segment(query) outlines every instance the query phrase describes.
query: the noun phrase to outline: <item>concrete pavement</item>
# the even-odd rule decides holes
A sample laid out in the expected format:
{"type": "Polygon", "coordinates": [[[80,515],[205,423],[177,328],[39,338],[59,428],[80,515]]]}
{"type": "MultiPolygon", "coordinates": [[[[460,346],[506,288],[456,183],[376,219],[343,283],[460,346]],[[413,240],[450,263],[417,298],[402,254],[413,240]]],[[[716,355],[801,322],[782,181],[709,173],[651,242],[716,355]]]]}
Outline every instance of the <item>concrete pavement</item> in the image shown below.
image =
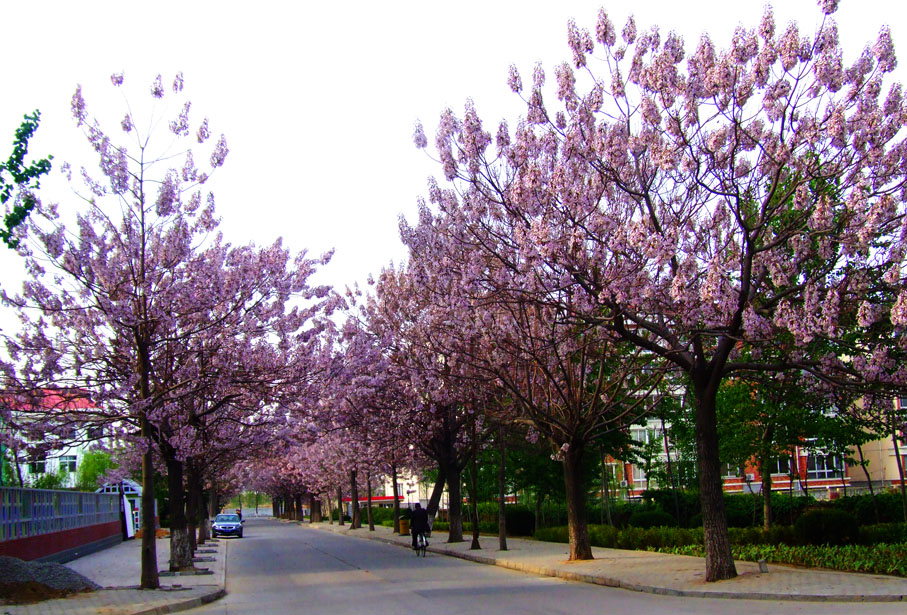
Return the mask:
{"type": "MultiPolygon", "coordinates": [[[[205,543],[196,554],[196,568],[208,570],[208,574],[180,574],[173,576],[161,574],[161,590],[139,590],[138,586],[141,577],[140,540],[128,540],[108,549],[82,557],[64,564],[105,588],[96,592],[75,594],[63,599],[49,600],[34,604],[0,606],[0,615],[94,615],[101,613],[108,615],[159,615],[190,609],[212,601],[225,595],[226,579],[226,561],[231,539],[216,539],[205,543]]],[[[169,567],[169,538],[156,540],[158,569],[165,572],[169,567]]]]}
{"type": "MultiPolygon", "coordinates": [[[[851,573],[769,564],[767,573],[760,573],[758,563],[738,561],[736,565],[739,576],[731,580],[709,583],[704,580],[705,567],[703,558],[639,551],[593,548],[594,560],[569,562],[566,544],[550,543],[526,539],[508,538],[508,551],[499,551],[497,536],[482,536],[480,540],[481,550],[470,550],[471,535],[464,542],[449,544],[447,533],[434,532],[428,552],[441,554],[541,575],[662,595],[747,599],[847,602],[874,602],[907,601],[907,579],[882,575],[851,573]]],[[[357,537],[376,540],[411,548],[411,537],[394,535],[391,528],[379,526],[371,533],[366,526],[352,531],[348,526],[302,523],[302,527],[331,531],[357,537]]]]}

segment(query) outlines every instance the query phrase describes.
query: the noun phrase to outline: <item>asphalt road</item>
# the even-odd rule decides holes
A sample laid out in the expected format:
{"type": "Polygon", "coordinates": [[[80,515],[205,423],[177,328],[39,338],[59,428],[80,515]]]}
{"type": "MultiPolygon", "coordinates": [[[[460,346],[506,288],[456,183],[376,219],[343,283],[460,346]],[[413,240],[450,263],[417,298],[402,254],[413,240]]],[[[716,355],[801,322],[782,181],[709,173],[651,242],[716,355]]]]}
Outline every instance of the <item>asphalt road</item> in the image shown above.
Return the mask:
{"type": "Polygon", "coordinates": [[[844,603],[752,601],[666,597],[540,577],[430,553],[423,559],[400,547],[262,519],[247,518],[244,539],[232,539],[227,566],[227,597],[190,612],[216,615],[285,615],[298,613],[339,615],[416,613],[428,615],[469,614],[475,613],[549,615],[582,613],[620,615],[719,613],[849,615],[860,614],[904,614],[904,603],[844,603]]]}

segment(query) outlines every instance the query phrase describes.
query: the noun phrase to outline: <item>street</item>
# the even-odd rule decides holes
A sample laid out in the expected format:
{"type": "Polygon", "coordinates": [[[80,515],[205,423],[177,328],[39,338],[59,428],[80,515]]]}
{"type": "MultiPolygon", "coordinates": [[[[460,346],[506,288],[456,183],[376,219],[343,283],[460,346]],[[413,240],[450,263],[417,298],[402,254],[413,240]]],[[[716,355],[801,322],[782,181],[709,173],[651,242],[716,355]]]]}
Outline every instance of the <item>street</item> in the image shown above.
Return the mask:
{"type": "Polygon", "coordinates": [[[550,615],[554,614],[597,613],[644,615],[664,613],[833,614],[903,614],[904,603],[843,603],[713,599],[668,597],[535,576],[430,553],[426,559],[416,558],[412,552],[400,547],[252,517],[246,521],[244,539],[222,539],[231,541],[227,566],[227,597],[189,612],[222,615],[284,615],[294,613],[342,615],[364,613],[374,614],[425,613],[432,615],[477,613],[550,615]]]}

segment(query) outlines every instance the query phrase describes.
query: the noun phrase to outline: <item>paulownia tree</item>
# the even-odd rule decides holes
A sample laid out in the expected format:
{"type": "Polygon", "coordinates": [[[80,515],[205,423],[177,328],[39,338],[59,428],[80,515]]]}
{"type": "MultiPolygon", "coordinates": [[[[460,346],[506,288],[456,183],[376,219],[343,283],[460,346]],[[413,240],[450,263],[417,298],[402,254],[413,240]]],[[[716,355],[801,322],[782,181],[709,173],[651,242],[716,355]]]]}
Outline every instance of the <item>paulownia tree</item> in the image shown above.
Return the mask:
{"type": "MultiPolygon", "coordinates": [[[[801,370],[837,387],[866,382],[893,387],[905,379],[898,359],[905,337],[892,345],[844,334],[855,321],[864,327],[880,321],[900,331],[907,322],[907,289],[903,274],[907,147],[900,135],[907,113],[901,85],[887,83],[896,63],[889,29],[847,66],[832,17],[838,0],[819,0],[823,20],[815,36],[803,37],[795,23],[777,32],[770,8],[755,29],[738,28],[724,50],[705,35],[689,55],[680,36],[653,28],[640,32],[631,17],[619,33],[603,10],[592,33],[569,23],[568,36],[574,62],[555,67],[556,89],[561,108],[550,112],[544,100],[545,72],[537,66],[526,98],[527,110],[513,132],[503,123],[492,140],[470,104],[462,120],[450,112],[443,114],[435,142],[445,175],[457,190],[436,192],[431,198],[438,209],[477,227],[513,229],[507,239],[538,262],[525,276],[545,276],[585,299],[574,318],[599,326],[671,364],[685,374],[694,411],[706,550],[706,579],[714,581],[735,576],[723,507],[715,399],[721,382],[739,372],[801,370]]],[[[515,93],[525,92],[515,67],[507,80],[515,93]]],[[[428,143],[420,126],[414,135],[418,147],[428,143]]],[[[496,246],[475,245],[494,258],[496,246]]]]}
{"type": "MultiPolygon", "coordinates": [[[[19,308],[22,324],[19,335],[6,341],[10,359],[3,364],[8,390],[39,390],[50,385],[87,391],[111,424],[129,432],[143,455],[143,499],[142,588],[155,588],[159,585],[155,552],[152,474],[152,449],[156,447],[173,475],[171,487],[180,493],[182,463],[198,451],[201,417],[209,428],[254,422],[303,389],[298,386],[309,366],[319,328],[311,321],[333,302],[326,287],[310,287],[307,280],[321,260],[291,255],[278,242],[266,249],[232,248],[211,234],[216,228],[213,193],[203,191],[212,172],[223,165],[228,149],[223,135],[210,148],[207,172],[197,168],[192,149],[179,145],[190,139],[205,148],[211,133],[205,118],[190,137],[189,101],[180,104],[168,125],[173,137],[161,148],[129,111],[118,125],[131,145],[121,145],[95,121],[90,121],[80,87],[72,98],[72,113],[99,158],[101,181],[82,168],[84,211],[77,212],[75,225],[64,225],[55,205],[38,204],[24,229],[21,249],[30,276],[20,296],[3,298],[19,308]],[[214,418],[219,410],[226,416],[219,424],[214,418]],[[290,300],[299,300],[304,306],[289,307],[290,300]]],[[[179,506],[174,553],[181,567],[187,562],[186,523],[179,506]]],[[[163,112],[165,89],[159,76],[151,86],[153,127],[163,112]]],[[[181,97],[183,78],[178,74],[173,83],[173,96],[181,97]]],[[[123,84],[122,74],[112,75],[114,87],[123,84]]]]}
{"type": "Polygon", "coordinates": [[[559,282],[549,287],[551,279],[541,276],[527,277],[523,273],[534,265],[507,239],[511,228],[461,224],[458,216],[433,215],[423,207],[416,227],[403,226],[402,235],[409,250],[408,276],[431,300],[432,309],[442,315],[431,325],[436,349],[469,365],[474,380],[486,380],[486,389],[501,389],[494,398],[502,402],[486,404],[484,413],[502,425],[517,421],[527,425],[550,444],[555,457],[563,463],[571,559],[592,559],[586,516],[586,496],[582,465],[590,446],[610,432],[621,430],[645,413],[658,396],[653,394],[662,377],[656,357],[623,341],[595,323],[577,322],[573,315],[578,308],[559,282]],[[475,250],[475,245],[494,246],[496,258],[490,259],[486,250],[475,250]]]}

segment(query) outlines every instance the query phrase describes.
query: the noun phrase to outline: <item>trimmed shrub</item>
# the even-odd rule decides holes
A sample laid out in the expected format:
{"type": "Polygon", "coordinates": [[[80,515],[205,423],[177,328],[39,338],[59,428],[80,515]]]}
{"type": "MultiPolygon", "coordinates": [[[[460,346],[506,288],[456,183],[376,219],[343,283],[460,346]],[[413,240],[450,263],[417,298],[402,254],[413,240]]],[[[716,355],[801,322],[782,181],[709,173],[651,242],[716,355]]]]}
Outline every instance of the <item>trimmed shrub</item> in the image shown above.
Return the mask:
{"type": "Polygon", "coordinates": [[[748,527],[761,525],[763,514],[761,497],[754,498],[751,494],[725,494],[724,499],[726,517],[729,527],[748,527]],[[754,517],[754,506],[755,508],[755,520],[754,517]]]}
{"type": "Polygon", "coordinates": [[[633,527],[646,529],[656,527],[673,527],[677,525],[673,516],[661,510],[649,510],[637,512],[631,515],[628,520],[628,525],[633,527]]]}
{"type": "MultiPolygon", "coordinates": [[[[383,524],[384,521],[389,520],[392,522],[393,518],[393,508],[387,508],[372,506],[372,515],[373,521],[377,524],[383,524]]],[[[363,507],[362,516],[364,520],[367,520],[367,512],[363,507]]]]}
{"type": "Polygon", "coordinates": [[[816,500],[811,496],[807,497],[799,496],[791,498],[789,493],[777,492],[773,492],[771,501],[772,505],[773,523],[789,525],[793,525],[799,517],[805,510],[816,505],[816,500]]]}
{"type": "Polygon", "coordinates": [[[567,529],[567,526],[556,526],[558,527],[542,528],[538,528],[535,532],[534,536],[538,540],[549,542],[564,543],[568,543],[569,541],[567,529]]]}
{"type": "Polygon", "coordinates": [[[508,535],[519,536],[532,536],[535,528],[535,515],[528,507],[520,505],[509,505],[505,508],[506,526],[508,535]]]}
{"type": "MultiPolygon", "coordinates": [[[[868,494],[859,494],[861,495],[843,497],[831,502],[831,507],[837,509],[846,511],[854,515],[860,525],[873,525],[877,524],[872,496],[868,494]]],[[[904,520],[900,494],[895,490],[888,490],[876,494],[875,499],[879,514],[879,523],[898,523],[904,520]]]]}
{"type": "Polygon", "coordinates": [[[843,545],[857,542],[859,531],[856,517],[846,511],[834,509],[817,508],[805,512],[795,523],[795,532],[798,540],[801,544],[822,545],[843,545]]]}
{"type": "Polygon", "coordinates": [[[859,527],[859,543],[864,545],[887,544],[907,544],[907,524],[903,523],[882,523],[884,524],[868,525],[859,527]]]}

